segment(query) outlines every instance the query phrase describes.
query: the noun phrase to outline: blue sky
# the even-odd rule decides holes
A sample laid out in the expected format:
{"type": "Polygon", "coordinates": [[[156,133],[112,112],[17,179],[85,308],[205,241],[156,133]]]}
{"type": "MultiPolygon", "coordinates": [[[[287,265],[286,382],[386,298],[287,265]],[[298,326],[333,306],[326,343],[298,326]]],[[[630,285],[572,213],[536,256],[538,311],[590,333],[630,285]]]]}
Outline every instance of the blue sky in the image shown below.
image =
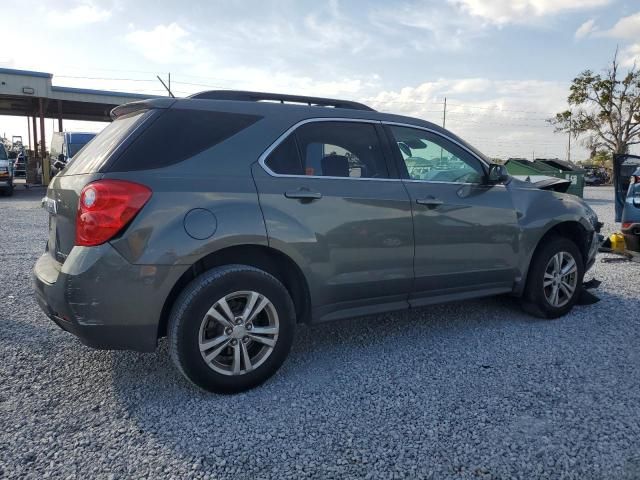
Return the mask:
{"type": "MultiPolygon", "coordinates": [[[[81,1],[73,0],[50,2],[27,0],[2,7],[2,28],[8,31],[0,55],[0,66],[53,72],[55,84],[158,94],[164,93],[154,75],[172,72],[173,89],[181,96],[209,88],[230,88],[332,96],[364,101],[381,110],[412,115],[441,123],[443,100],[447,98],[447,127],[466,138],[490,156],[566,156],[566,136],[557,135],[543,120],[565,107],[569,83],[582,69],[603,69],[619,45],[621,61],[627,66],[640,56],[640,2],[620,0],[484,0],[316,1],[274,0],[252,1],[81,1]]],[[[25,121],[0,116],[0,133],[26,135],[25,121]]],[[[101,126],[67,122],[67,128],[97,129],[101,126]]],[[[585,156],[585,149],[578,148],[573,158],[585,156]]]]}

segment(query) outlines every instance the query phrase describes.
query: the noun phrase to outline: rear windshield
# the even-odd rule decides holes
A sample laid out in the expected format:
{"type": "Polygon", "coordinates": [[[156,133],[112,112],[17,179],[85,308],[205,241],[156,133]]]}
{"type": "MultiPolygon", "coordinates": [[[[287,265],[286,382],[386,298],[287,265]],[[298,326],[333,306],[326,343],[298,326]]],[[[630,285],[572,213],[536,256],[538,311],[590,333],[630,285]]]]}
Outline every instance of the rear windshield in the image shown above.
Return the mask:
{"type": "Polygon", "coordinates": [[[98,172],[110,155],[121,143],[126,137],[150,112],[144,110],[119,118],[111,123],[78,153],[68,165],[62,174],[66,175],[73,175],[98,172]]]}
{"type": "MultiPolygon", "coordinates": [[[[129,171],[161,168],[181,162],[230,138],[255,123],[263,117],[252,115],[235,113],[199,110],[168,109],[164,112],[147,127],[126,149],[113,165],[108,166],[110,171],[129,171]]],[[[84,150],[79,155],[84,156],[84,150]]],[[[92,148],[90,143],[87,149],[92,148]]]]}

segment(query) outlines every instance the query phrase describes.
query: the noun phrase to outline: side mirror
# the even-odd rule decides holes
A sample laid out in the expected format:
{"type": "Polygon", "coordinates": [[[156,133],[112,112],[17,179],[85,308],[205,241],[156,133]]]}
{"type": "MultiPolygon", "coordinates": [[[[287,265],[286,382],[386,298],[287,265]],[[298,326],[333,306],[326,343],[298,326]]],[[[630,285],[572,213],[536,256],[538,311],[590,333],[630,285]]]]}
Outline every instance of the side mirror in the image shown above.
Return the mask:
{"type": "Polygon", "coordinates": [[[509,174],[505,166],[500,164],[490,164],[489,171],[487,175],[487,183],[492,184],[498,184],[506,182],[509,178],[509,174]]]}
{"type": "Polygon", "coordinates": [[[61,153],[57,156],[57,161],[64,163],[66,163],[65,155],[61,153]]]}

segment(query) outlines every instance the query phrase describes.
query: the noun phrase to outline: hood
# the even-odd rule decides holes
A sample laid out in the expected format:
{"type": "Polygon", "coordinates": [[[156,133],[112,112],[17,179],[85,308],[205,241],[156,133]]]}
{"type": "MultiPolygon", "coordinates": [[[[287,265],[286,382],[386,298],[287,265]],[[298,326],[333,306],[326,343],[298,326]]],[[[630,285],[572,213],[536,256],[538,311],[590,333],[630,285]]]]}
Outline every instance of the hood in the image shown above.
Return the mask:
{"type": "Polygon", "coordinates": [[[516,186],[520,188],[527,187],[531,187],[543,190],[555,191],[561,193],[565,193],[571,185],[571,181],[555,177],[539,175],[537,176],[525,176],[520,175],[516,176],[511,176],[511,181],[515,183],[516,186]]]}
{"type": "Polygon", "coordinates": [[[571,181],[565,179],[555,178],[549,178],[533,183],[532,185],[542,190],[549,190],[562,193],[566,193],[571,184],[571,181]]]}

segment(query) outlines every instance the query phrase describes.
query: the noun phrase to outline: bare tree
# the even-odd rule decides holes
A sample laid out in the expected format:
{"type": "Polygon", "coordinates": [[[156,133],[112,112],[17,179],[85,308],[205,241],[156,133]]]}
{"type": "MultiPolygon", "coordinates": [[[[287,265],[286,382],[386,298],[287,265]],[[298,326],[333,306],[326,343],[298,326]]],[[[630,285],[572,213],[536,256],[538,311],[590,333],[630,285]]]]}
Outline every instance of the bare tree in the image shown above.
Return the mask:
{"type": "Polygon", "coordinates": [[[575,138],[582,136],[590,136],[589,145],[596,148],[603,148],[614,154],[628,154],[629,146],[640,143],[640,74],[635,64],[625,73],[621,74],[616,51],[611,66],[602,74],[596,74],[590,70],[586,70],[573,80],[568,98],[570,109],[559,113],[548,121],[556,127],[555,131],[567,133],[575,138]]]}

